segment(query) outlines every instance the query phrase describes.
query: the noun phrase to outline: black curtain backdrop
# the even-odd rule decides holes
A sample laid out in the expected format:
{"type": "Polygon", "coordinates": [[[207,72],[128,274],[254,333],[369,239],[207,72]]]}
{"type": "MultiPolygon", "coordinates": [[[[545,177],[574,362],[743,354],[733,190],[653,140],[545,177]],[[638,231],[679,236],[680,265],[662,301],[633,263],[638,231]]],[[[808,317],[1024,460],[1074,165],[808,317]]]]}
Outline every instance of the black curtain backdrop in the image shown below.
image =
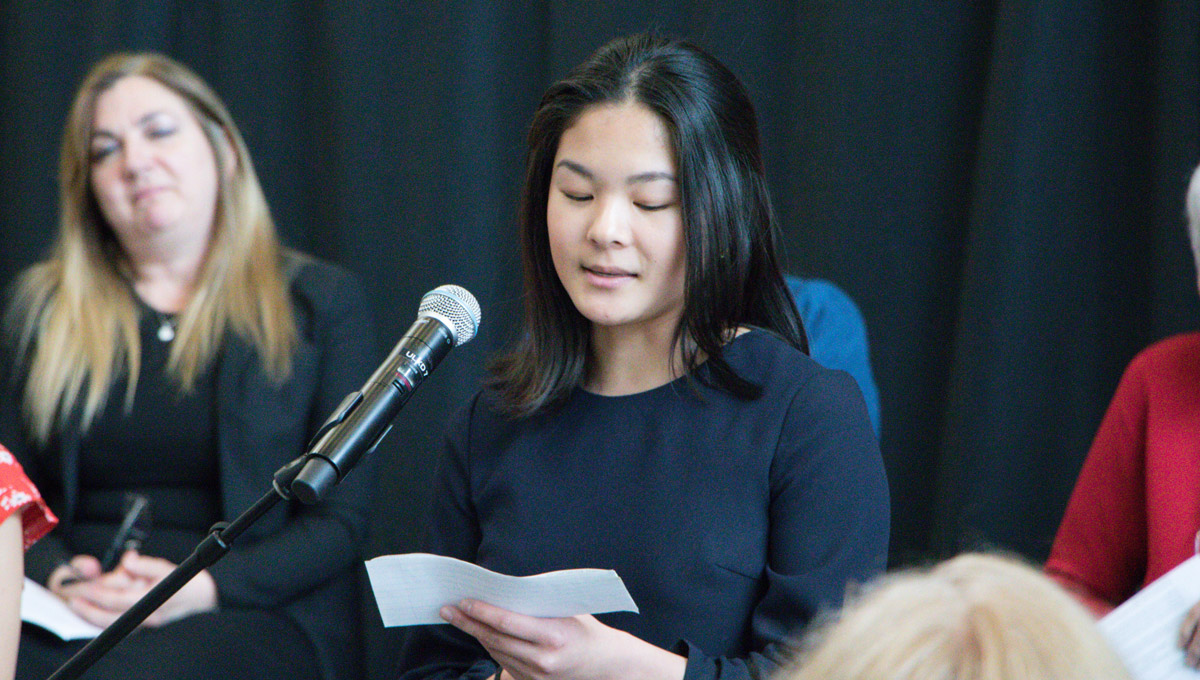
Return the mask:
{"type": "MultiPolygon", "coordinates": [[[[514,222],[525,127],[542,90],[608,38],[649,28],[695,40],[727,63],[747,83],[758,109],[772,188],[791,271],[835,280],[858,301],[867,319],[883,409],[882,443],[893,493],[893,565],[929,560],[966,548],[998,547],[1043,560],[1086,450],[1126,362],[1148,342],[1197,326],[1197,285],[1184,227],[1182,198],[1190,169],[1200,158],[1200,9],[1195,1],[1115,3],[1104,0],[902,3],[826,2],[399,2],[64,0],[0,3],[0,283],[43,255],[55,228],[57,141],[72,93],[91,62],[116,50],[160,50],[196,68],[226,100],[244,133],[286,243],[354,269],[367,284],[381,330],[380,359],[412,320],[421,294],[442,283],[458,283],[477,294],[485,314],[479,339],[453,353],[408,405],[381,454],[387,458],[368,556],[415,549],[444,420],[475,389],[487,357],[511,338],[520,306],[514,222]]],[[[368,598],[370,676],[388,677],[396,631],[382,631],[368,598]]]]}

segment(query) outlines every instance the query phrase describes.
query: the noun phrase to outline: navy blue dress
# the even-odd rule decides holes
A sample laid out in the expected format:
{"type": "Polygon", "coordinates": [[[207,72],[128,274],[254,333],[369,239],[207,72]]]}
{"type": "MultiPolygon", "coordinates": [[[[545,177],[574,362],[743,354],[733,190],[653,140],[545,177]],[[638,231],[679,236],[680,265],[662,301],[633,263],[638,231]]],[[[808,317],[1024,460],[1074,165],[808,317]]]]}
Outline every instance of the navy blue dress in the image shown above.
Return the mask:
{"type": "MultiPolygon", "coordinates": [[[[607,398],[577,389],[561,410],[515,421],[494,411],[495,394],[484,390],[454,419],[436,481],[427,549],[517,576],[576,567],[613,568],[622,578],[641,612],[598,615],[601,622],[688,657],[686,678],[766,677],[790,656],[788,642],[820,609],[840,606],[847,583],[864,581],[885,567],[889,526],[889,499],[882,459],[859,391],[847,373],[825,369],[772,334],[755,329],[727,345],[726,359],[739,374],[763,386],[762,397],[748,402],[685,377],[640,394],[607,398]]],[[[411,629],[400,659],[402,678],[488,677],[498,669],[474,639],[445,624],[411,629]]]]}

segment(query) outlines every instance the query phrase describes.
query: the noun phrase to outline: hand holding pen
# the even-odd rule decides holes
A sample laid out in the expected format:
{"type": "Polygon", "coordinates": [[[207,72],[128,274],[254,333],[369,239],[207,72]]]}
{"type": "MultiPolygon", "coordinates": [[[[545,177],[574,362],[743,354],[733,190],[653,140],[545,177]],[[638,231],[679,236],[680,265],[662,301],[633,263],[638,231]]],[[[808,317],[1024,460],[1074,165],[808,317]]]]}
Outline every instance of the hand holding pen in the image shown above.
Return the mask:
{"type": "MultiPolygon", "coordinates": [[[[93,581],[114,571],[126,552],[138,550],[149,533],[150,515],[148,498],[140,494],[126,494],[125,507],[121,521],[106,552],[100,561],[90,555],[77,555],[68,562],[61,565],[51,574],[47,584],[49,589],[62,599],[67,600],[72,596],[71,586],[81,583],[93,581]]],[[[81,594],[81,589],[74,589],[75,596],[81,594]]]]}
{"type": "MultiPolygon", "coordinates": [[[[138,551],[149,532],[150,515],[148,498],[137,494],[127,496],[124,516],[102,560],[89,555],[77,555],[53,573],[49,583],[51,591],[66,601],[69,607],[83,618],[101,627],[107,626],[174,570],[176,565],[164,559],[140,555],[138,551]]],[[[216,585],[208,571],[202,571],[147,619],[142,624],[153,627],[195,613],[215,608],[217,601],[216,585]]]]}
{"type": "Polygon", "coordinates": [[[47,586],[49,590],[62,599],[67,599],[70,593],[65,589],[80,583],[91,581],[101,576],[103,572],[98,559],[90,555],[76,555],[68,562],[63,562],[52,572],[47,580],[47,586]]]}
{"type": "Polygon", "coordinates": [[[150,504],[148,498],[140,494],[127,494],[125,500],[125,509],[122,519],[103,558],[97,563],[94,557],[86,555],[78,555],[55,570],[48,582],[50,590],[61,597],[66,597],[58,590],[82,581],[92,580],[115,569],[126,552],[138,551],[149,533],[150,519],[150,504]]]}
{"type": "MultiPolygon", "coordinates": [[[[91,556],[81,555],[72,559],[71,563],[59,568],[64,576],[74,569],[78,570],[83,578],[67,584],[53,582],[59,570],[51,577],[51,590],[65,601],[69,608],[84,619],[100,627],[107,627],[173,571],[176,565],[165,559],[140,555],[133,549],[123,554],[117,567],[109,572],[100,573],[100,561],[91,556]]],[[[218,596],[215,582],[207,570],[202,570],[144,621],[142,625],[153,627],[193,614],[213,609],[217,606],[218,596]]]]}

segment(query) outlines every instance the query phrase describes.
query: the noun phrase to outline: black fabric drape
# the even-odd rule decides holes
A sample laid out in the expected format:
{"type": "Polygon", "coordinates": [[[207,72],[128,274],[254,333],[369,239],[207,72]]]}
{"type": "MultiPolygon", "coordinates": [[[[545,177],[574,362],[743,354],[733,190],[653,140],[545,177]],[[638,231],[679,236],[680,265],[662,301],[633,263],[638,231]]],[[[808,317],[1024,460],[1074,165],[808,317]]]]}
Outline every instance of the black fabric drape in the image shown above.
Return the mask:
{"type": "MultiPolygon", "coordinates": [[[[427,483],[446,416],[475,388],[487,357],[510,338],[520,306],[514,226],[525,127],[543,88],[615,34],[652,29],[690,38],[713,51],[747,82],[759,112],[771,182],[790,270],[833,280],[853,294],[867,319],[883,406],[882,442],[894,498],[893,565],[930,559],[968,547],[999,547],[1044,559],[1079,466],[1125,363],[1148,342],[1198,325],[1197,282],[1184,228],[1183,193],[1190,169],[1200,158],[1200,10],[1196,3],[1069,0],[1035,3],[712,2],[469,2],[67,1],[9,1],[0,5],[0,281],[44,255],[55,225],[57,142],[73,90],[92,61],[114,50],[152,49],[168,53],[197,69],[223,96],[243,130],[286,242],[354,269],[366,280],[385,337],[394,340],[411,321],[421,294],[441,283],[459,283],[479,296],[485,318],[479,339],[455,352],[406,408],[387,446],[378,518],[368,555],[413,549],[428,496],[427,483]]],[[[386,677],[392,632],[375,631],[368,649],[372,677],[386,677]]]]}

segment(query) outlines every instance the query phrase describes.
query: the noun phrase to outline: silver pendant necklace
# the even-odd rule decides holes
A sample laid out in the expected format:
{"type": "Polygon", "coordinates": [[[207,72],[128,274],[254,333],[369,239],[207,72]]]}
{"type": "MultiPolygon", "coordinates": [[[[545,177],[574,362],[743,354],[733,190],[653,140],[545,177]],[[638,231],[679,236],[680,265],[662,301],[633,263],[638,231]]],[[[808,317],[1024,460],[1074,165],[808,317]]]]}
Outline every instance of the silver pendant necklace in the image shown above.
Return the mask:
{"type": "Polygon", "coordinates": [[[165,343],[171,342],[175,337],[175,321],[174,316],[155,311],[160,323],[156,333],[159,340],[165,343]]]}

